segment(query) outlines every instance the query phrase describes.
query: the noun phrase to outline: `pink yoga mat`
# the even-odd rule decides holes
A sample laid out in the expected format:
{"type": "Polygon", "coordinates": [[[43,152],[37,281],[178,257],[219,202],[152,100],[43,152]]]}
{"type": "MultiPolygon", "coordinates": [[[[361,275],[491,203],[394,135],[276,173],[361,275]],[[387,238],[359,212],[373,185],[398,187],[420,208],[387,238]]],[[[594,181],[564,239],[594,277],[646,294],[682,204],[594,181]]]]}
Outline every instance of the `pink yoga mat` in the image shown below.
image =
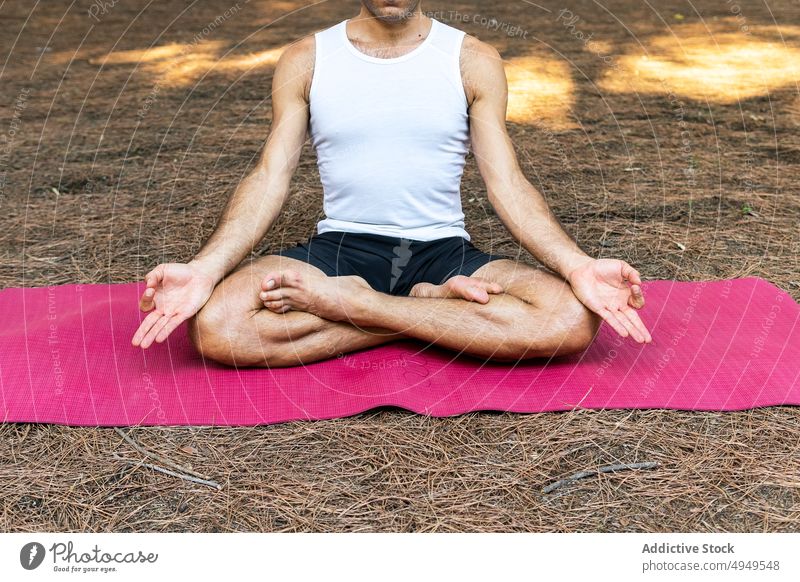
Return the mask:
{"type": "Polygon", "coordinates": [[[141,283],[5,289],[0,294],[0,419],[9,422],[39,422],[75,425],[249,425],[346,416],[379,406],[398,406],[423,414],[445,416],[480,410],[531,412],[592,408],[661,408],[711,410],[733,410],[784,404],[800,405],[800,308],[788,294],[758,277],[701,283],[654,281],[643,284],[648,304],[640,313],[653,334],[653,343],[644,346],[620,337],[604,324],[593,345],[581,354],[561,359],[510,364],[489,364],[406,341],[299,368],[282,369],[230,368],[205,361],[192,349],[183,324],[166,343],[143,350],[131,346],[130,340],[142,317],[137,302],[143,288],[141,283]]]}

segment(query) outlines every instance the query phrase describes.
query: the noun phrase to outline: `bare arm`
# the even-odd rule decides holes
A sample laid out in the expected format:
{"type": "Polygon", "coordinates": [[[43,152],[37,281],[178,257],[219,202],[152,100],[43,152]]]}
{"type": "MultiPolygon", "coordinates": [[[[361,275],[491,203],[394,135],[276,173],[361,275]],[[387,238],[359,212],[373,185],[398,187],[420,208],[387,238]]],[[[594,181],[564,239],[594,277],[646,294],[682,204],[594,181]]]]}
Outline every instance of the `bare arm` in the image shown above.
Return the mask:
{"type": "Polygon", "coordinates": [[[520,167],[505,124],[508,88],[501,57],[496,49],[467,35],[462,48],[461,67],[469,108],[471,142],[480,173],[486,184],[489,201],[509,231],[530,253],[547,267],[560,274],[569,282],[576,297],[588,308],[599,315],[623,337],[632,336],[637,342],[648,343],[652,338],[636,311],[644,306],[640,274],[625,261],[613,259],[594,259],[582,251],[562,227],[542,195],[525,177],[520,167]]]}
{"type": "Polygon", "coordinates": [[[183,322],[198,312],[209,299],[216,285],[252,251],[273,224],[287,198],[291,178],[296,168],[306,136],[309,118],[308,95],[314,60],[314,38],[308,37],[289,47],[279,59],[273,79],[272,103],[273,107],[273,123],[267,142],[256,168],[240,183],[230,198],[215,231],[194,259],[187,264],[179,263],[159,264],[145,276],[146,287],[140,300],[140,309],[149,313],[140,324],[132,339],[132,345],[147,348],[155,342],[163,342],[183,322]]]}
{"type": "Polygon", "coordinates": [[[469,106],[471,142],[480,173],[486,184],[489,201],[514,238],[537,259],[549,268],[567,278],[570,272],[592,258],[583,252],[562,227],[542,195],[525,177],[519,166],[514,149],[506,128],[506,115],[508,88],[501,57],[495,48],[467,35],[461,54],[462,73],[469,106]]]}
{"type": "Polygon", "coordinates": [[[305,141],[309,118],[308,91],[314,67],[314,39],[310,36],[287,48],[278,61],[273,79],[272,92],[273,117],[271,130],[257,166],[240,183],[228,201],[216,229],[191,263],[196,265],[208,273],[218,282],[247,256],[261,240],[277,218],[288,196],[290,181],[295,170],[305,141]]]}

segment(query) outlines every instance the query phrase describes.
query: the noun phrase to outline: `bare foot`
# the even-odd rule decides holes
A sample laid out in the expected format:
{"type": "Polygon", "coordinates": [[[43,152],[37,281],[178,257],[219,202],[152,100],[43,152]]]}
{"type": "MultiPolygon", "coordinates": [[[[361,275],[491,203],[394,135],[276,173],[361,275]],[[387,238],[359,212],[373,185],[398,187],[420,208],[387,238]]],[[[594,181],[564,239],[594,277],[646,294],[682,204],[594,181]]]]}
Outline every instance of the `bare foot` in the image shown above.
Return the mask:
{"type": "Polygon", "coordinates": [[[410,290],[410,296],[416,297],[439,298],[459,298],[484,304],[489,302],[489,294],[498,294],[504,291],[499,284],[490,282],[482,278],[459,275],[451,278],[441,285],[434,285],[430,283],[418,283],[410,290]]]}
{"type": "Polygon", "coordinates": [[[354,276],[330,277],[323,275],[302,274],[293,270],[271,271],[263,278],[259,297],[266,308],[276,313],[284,313],[290,310],[304,311],[332,321],[348,320],[348,312],[365,290],[372,289],[362,277],[354,276]]]}

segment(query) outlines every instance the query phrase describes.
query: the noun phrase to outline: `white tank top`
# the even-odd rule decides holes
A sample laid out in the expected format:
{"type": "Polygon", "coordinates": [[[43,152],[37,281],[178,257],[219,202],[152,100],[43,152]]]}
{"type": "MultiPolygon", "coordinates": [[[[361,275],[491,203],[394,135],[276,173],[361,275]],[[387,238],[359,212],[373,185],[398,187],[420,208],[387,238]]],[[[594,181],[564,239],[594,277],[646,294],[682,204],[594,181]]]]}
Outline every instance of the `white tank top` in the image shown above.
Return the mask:
{"type": "Polygon", "coordinates": [[[464,32],[433,19],[430,32],[423,42],[410,52],[397,58],[381,59],[362,53],[347,38],[345,21],[315,34],[316,56],[310,95],[310,131],[323,188],[325,219],[317,224],[317,232],[338,231],[377,234],[417,240],[430,240],[454,236],[470,238],[465,230],[460,193],[460,184],[469,143],[468,108],[460,73],[459,56],[464,32]]]}

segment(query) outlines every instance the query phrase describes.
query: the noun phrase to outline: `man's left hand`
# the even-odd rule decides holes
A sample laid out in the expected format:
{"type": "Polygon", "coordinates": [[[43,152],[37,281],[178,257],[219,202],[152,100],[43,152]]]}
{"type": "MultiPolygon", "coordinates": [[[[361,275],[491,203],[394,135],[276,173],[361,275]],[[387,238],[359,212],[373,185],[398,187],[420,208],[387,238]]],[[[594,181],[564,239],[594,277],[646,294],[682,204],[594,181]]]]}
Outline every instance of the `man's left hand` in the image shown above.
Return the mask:
{"type": "Polygon", "coordinates": [[[630,336],[639,343],[650,343],[652,338],[636,311],[644,306],[644,297],[642,292],[640,274],[630,265],[624,261],[612,259],[591,259],[569,273],[567,279],[578,299],[588,308],[599,315],[616,331],[623,337],[630,336]]]}

